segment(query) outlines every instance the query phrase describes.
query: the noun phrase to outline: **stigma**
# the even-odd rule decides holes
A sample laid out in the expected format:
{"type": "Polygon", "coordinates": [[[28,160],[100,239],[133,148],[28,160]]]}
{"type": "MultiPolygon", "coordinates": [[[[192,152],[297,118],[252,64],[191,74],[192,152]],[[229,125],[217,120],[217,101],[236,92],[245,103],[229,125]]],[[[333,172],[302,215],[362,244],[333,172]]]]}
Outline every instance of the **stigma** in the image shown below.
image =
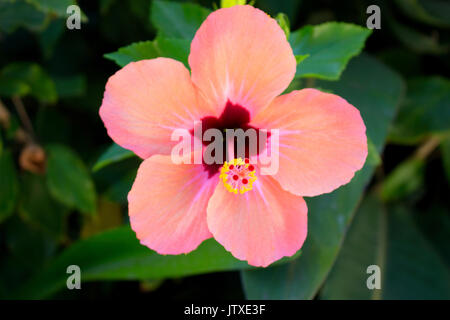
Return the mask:
{"type": "Polygon", "coordinates": [[[221,169],[219,178],[223,181],[224,185],[228,191],[237,194],[238,192],[242,194],[248,191],[252,190],[253,183],[257,178],[255,175],[255,167],[251,164],[250,164],[248,159],[242,160],[242,158],[238,158],[230,161],[229,162],[225,161],[221,169]]]}

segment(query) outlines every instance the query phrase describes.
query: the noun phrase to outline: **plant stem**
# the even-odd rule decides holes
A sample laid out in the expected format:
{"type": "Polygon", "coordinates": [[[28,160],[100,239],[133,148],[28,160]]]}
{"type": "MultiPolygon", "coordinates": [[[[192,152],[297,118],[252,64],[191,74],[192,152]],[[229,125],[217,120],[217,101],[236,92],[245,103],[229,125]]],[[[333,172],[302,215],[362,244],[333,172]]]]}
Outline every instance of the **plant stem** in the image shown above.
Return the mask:
{"type": "Polygon", "coordinates": [[[430,138],[418,148],[414,155],[414,157],[418,159],[422,159],[422,160],[428,157],[430,153],[438,147],[441,142],[441,138],[437,136],[433,136],[430,138]]]}
{"type": "Polygon", "coordinates": [[[6,129],[9,127],[10,123],[10,114],[8,110],[5,106],[1,100],[0,101],[0,125],[4,125],[2,126],[6,129]]]}
{"type": "Polygon", "coordinates": [[[12,99],[13,103],[20,118],[22,123],[34,141],[35,134],[34,136],[34,130],[30,119],[27,113],[24,105],[23,102],[19,96],[13,96],[12,99]]]}

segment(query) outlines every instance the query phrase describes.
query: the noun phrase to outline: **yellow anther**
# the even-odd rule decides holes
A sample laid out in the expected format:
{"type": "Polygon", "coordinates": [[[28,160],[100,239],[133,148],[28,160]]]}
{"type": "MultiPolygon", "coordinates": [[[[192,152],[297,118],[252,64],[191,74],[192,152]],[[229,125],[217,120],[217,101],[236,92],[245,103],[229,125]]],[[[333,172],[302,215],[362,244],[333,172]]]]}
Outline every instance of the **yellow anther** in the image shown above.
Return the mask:
{"type": "Polygon", "coordinates": [[[242,158],[238,158],[228,162],[225,162],[221,169],[219,178],[223,181],[225,188],[229,191],[236,194],[238,193],[242,194],[248,191],[252,190],[253,182],[257,180],[257,178],[255,175],[255,167],[249,163],[248,159],[242,160],[242,158]]]}

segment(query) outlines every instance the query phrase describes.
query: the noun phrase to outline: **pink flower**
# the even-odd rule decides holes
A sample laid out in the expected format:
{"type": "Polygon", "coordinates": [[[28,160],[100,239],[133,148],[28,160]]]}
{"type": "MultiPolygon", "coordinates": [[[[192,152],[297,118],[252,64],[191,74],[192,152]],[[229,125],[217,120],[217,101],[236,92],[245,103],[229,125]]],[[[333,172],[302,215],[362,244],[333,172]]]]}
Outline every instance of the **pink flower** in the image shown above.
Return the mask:
{"type": "Polygon", "coordinates": [[[341,97],[311,89],[299,90],[280,96],[292,80],[296,71],[296,60],[283,32],[276,21],[263,12],[251,6],[234,6],[211,13],[199,29],[192,42],[189,60],[191,75],[181,62],[165,58],[160,58],[130,63],[111,77],[106,86],[100,114],[110,136],[118,145],[131,150],[144,159],[138,171],[136,179],[128,196],[130,223],[141,243],[161,254],[178,254],[191,252],[204,240],[213,237],[237,258],[256,266],[266,266],[284,256],[291,256],[301,248],[307,235],[307,205],[301,196],[313,196],[330,192],[351,180],[357,170],[361,169],[367,156],[367,142],[364,123],[358,110],[341,97]],[[222,129],[237,128],[279,129],[279,169],[275,175],[261,175],[255,166],[243,162],[238,185],[232,185],[235,167],[232,158],[223,167],[193,164],[174,164],[171,160],[171,150],[178,141],[171,141],[172,130],[182,128],[192,131],[193,122],[201,120],[205,126],[222,129]],[[234,188],[241,188],[244,184],[249,187],[242,193],[228,192],[234,188]]]}

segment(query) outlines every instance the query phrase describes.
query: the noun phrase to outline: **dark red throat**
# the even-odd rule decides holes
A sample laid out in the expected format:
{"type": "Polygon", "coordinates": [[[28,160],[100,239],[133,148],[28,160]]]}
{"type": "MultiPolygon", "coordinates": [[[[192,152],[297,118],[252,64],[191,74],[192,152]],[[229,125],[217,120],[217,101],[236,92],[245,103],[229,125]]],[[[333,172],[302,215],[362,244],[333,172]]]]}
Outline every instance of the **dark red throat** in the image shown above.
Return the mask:
{"type": "MultiPolygon", "coordinates": [[[[202,131],[202,135],[207,130],[212,128],[217,129],[223,134],[223,150],[227,150],[226,146],[225,131],[227,129],[241,129],[245,131],[248,129],[253,129],[257,132],[258,140],[256,155],[264,149],[259,150],[259,129],[249,125],[250,121],[250,114],[248,110],[238,104],[234,104],[229,101],[228,100],[222,113],[218,118],[213,116],[208,116],[201,119],[202,131]]],[[[228,157],[224,151],[223,162],[209,165],[205,163],[202,163],[209,176],[211,178],[217,173],[224,162],[230,160],[226,158],[228,157]]],[[[255,155],[250,153],[250,149],[248,145],[248,139],[246,139],[245,146],[245,157],[248,158],[255,155]]],[[[203,141],[202,137],[198,137],[202,142],[206,146],[213,142],[207,141],[203,141]]],[[[190,132],[194,137],[194,132],[200,130],[194,130],[194,127],[190,132]]],[[[235,142],[235,153],[237,155],[237,150],[236,141],[235,142]]],[[[271,133],[267,132],[267,137],[269,137],[271,133]]],[[[265,142],[264,147],[265,149],[265,142]]]]}

